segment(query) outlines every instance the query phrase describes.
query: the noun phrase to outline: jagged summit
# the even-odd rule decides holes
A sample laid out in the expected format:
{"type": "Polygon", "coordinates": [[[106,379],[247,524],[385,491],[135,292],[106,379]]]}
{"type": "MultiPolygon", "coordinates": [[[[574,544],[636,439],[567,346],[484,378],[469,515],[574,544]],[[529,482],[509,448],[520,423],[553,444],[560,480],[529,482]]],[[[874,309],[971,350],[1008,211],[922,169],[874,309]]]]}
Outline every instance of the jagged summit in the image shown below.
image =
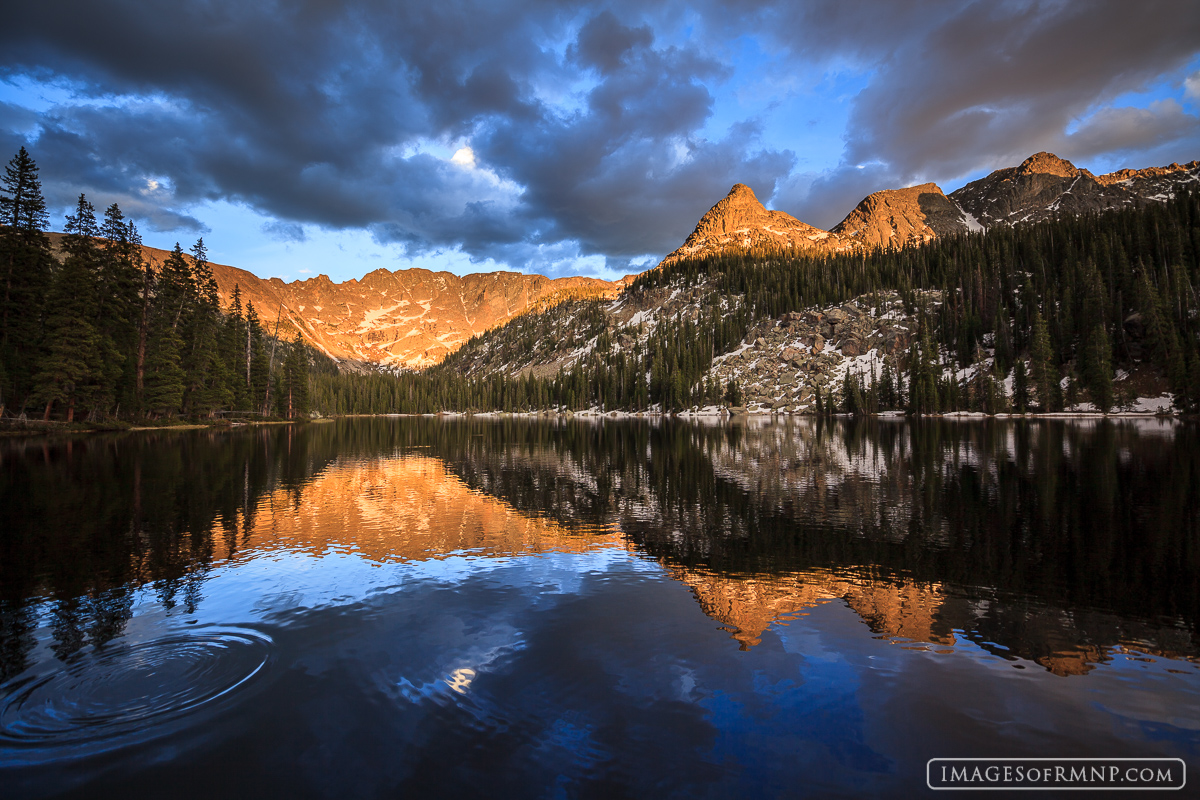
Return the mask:
{"type": "Polygon", "coordinates": [[[1149,202],[1168,200],[1181,185],[1200,183],[1200,162],[1139,170],[1125,170],[1098,177],[1051,153],[1039,152],[1015,167],[998,170],[953,192],[949,198],[986,228],[998,224],[1011,225],[1041,221],[1059,216],[1101,212],[1110,208],[1135,207],[1149,202]]]}
{"type": "Polygon", "coordinates": [[[766,209],[749,186],[739,183],[733,186],[727,196],[714,205],[702,218],[682,246],[669,255],[662,263],[671,263],[682,259],[707,255],[731,249],[759,249],[801,252],[823,249],[822,242],[829,237],[829,233],[799,220],[784,212],[766,209]]]}
{"type": "Polygon", "coordinates": [[[1139,170],[1122,170],[1099,177],[1048,151],[1033,154],[1017,166],[1000,169],[947,195],[934,183],[871,193],[832,230],[826,232],[782,212],[766,209],[749,186],[739,183],[704,215],[688,239],[660,263],[665,265],[687,258],[702,258],[734,249],[825,253],[867,248],[901,246],[970,231],[982,231],[992,226],[1035,222],[1060,216],[1099,212],[1111,208],[1132,207],[1169,199],[1181,185],[1200,185],[1200,161],[1139,170]]]}
{"type": "Polygon", "coordinates": [[[871,248],[927,241],[937,237],[960,233],[971,229],[963,213],[935,183],[927,183],[902,189],[878,191],[868,196],[840,223],[832,229],[831,233],[856,245],[871,248]]]}
{"type": "Polygon", "coordinates": [[[1070,162],[1051,153],[1043,151],[1030,156],[1016,168],[1016,175],[1042,174],[1055,175],[1061,177],[1076,177],[1081,171],[1070,162]]]}

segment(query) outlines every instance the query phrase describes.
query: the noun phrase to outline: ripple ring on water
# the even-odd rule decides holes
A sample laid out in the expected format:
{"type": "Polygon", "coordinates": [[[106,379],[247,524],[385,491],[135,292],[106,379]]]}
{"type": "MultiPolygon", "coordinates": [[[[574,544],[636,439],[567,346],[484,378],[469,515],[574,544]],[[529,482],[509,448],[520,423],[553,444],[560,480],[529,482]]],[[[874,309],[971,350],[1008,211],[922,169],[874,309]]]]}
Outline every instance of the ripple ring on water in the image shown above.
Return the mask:
{"type": "Polygon", "coordinates": [[[261,632],[239,628],[216,628],[171,634],[148,641],[111,645],[70,663],[48,675],[8,685],[0,706],[0,742],[38,746],[73,745],[101,740],[117,740],[136,732],[141,739],[146,733],[229,697],[261,671],[269,659],[273,641],[261,632]]]}

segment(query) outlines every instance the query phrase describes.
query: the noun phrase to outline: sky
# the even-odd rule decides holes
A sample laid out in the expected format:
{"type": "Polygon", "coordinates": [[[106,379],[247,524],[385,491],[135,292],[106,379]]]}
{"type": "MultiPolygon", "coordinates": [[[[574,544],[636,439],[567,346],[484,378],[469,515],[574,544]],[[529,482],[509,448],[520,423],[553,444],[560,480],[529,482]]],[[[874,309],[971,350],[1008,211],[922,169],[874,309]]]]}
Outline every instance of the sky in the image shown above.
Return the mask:
{"type": "Polygon", "coordinates": [[[946,191],[1045,149],[1097,173],[1200,159],[1200,2],[1085,2],[774,0],[663,2],[324,0],[54,0],[8,8],[0,32],[0,159],[25,146],[37,162],[56,231],[81,192],[101,211],[114,201],[137,223],[147,245],[166,248],[203,237],[212,260],[291,281],[325,274],[340,282],[379,269],[423,268],[463,273],[500,270],[612,278],[651,267],[686,238],[700,217],[738,182],[749,184],[762,202],[823,228],[832,227],[870,192],[934,181],[946,191]]]}

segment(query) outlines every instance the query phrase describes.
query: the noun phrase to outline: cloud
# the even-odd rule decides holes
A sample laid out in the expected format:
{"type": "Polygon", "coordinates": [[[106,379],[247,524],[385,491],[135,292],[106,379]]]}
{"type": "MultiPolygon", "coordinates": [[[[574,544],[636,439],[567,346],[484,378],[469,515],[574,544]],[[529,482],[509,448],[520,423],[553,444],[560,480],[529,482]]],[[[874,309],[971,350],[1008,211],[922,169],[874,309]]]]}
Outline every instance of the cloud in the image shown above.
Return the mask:
{"type": "Polygon", "coordinates": [[[649,47],[653,41],[653,33],[649,26],[629,27],[622,25],[611,11],[606,10],[592,18],[580,29],[576,42],[569,47],[568,55],[581,64],[596,69],[603,74],[612,73],[623,65],[627,53],[635,47],[649,47]]]}
{"type": "Polygon", "coordinates": [[[1062,150],[1080,158],[1105,153],[1136,151],[1191,138],[1195,142],[1200,128],[1200,118],[1185,113],[1181,105],[1172,98],[1151,103],[1147,108],[1122,107],[1101,109],[1074,133],[1063,137],[1062,150]]]}
{"type": "Polygon", "coordinates": [[[474,168],[476,165],[475,155],[471,147],[463,147],[456,151],[451,158],[451,162],[466,168],[474,168]]]}
{"type": "Polygon", "coordinates": [[[1167,76],[1194,102],[1199,72],[1184,76],[1200,48],[1200,11],[1190,2],[1096,3],[909,0],[867,5],[845,1],[654,4],[628,2],[527,4],[462,0],[427,5],[375,0],[299,4],[222,0],[171,3],[151,14],[133,0],[104,3],[67,0],[53,5],[25,3],[10,11],[0,32],[0,77],[55,85],[56,105],[31,110],[14,101],[0,102],[0,147],[31,146],[53,204],[64,205],[81,190],[161,230],[201,231],[193,209],[218,200],[244,205],[271,218],[264,235],[302,242],[304,226],[363,230],[408,254],[460,251],[477,261],[569,271],[574,260],[601,256],[617,269],[677,247],[701,215],[736,182],[749,183],[760,197],[823,228],[836,223],[868,192],[931,179],[946,183],[978,170],[1010,165],[1043,148],[1075,160],[1123,154],[1136,167],[1149,157],[1188,160],[1200,146],[1197,121],[1178,101],[1160,99],[1141,108],[1114,108],[1115,100],[1167,76]],[[849,104],[841,165],[822,171],[803,167],[786,138],[767,138],[762,120],[737,106],[742,87],[802,73],[861,76],[849,104]],[[751,41],[766,55],[768,67],[747,67],[740,54],[751,41]]]}
{"type": "Polygon", "coordinates": [[[1185,97],[1195,101],[1200,101],[1200,72],[1196,72],[1185,78],[1184,83],[1185,97]]]}
{"type": "MultiPolygon", "coordinates": [[[[261,228],[263,233],[273,240],[281,242],[294,242],[301,243],[307,241],[307,236],[302,225],[278,220],[262,223],[261,228]]],[[[308,270],[300,270],[301,273],[308,270]]]]}
{"type": "MultiPolygon", "coordinates": [[[[880,74],[855,100],[847,149],[847,161],[883,160],[904,176],[964,174],[980,167],[1012,163],[1035,151],[1073,144],[1062,134],[1072,122],[1126,92],[1138,90],[1162,74],[1182,68],[1200,48],[1200,15],[1192,5],[1173,2],[1144,3],[1132,15],[1127,4],[1112,1],[1099,3],[977,3],[967,5],[914,35],[879,61],[880,74]]],[[[1078,154],[1069,147],[1058,155],[1072,159],[1097,152],[1096,141],[1083,137],[1078,154]]],[[[1162,128],[1146,131],[1141,146],[1157,144],[1162,128]]],[[[1126,136],[1121,149],[1140,145],[1126,136]]]]}

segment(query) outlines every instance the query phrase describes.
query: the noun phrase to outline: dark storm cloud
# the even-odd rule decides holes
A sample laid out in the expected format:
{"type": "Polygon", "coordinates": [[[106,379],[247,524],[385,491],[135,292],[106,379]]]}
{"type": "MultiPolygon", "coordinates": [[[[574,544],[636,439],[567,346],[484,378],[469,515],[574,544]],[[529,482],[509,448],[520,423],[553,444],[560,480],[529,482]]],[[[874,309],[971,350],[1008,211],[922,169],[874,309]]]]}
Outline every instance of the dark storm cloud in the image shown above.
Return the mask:
{"type": "Polygon", "coordinates": [[[1013,165],[1041,149],[1081,163],[1098,156],[1127,155],[1131,166],[1152,166],[1140,159],[1170,153],[1179,160],[1200,157],[1200,120],[1173,103],[1140,109],[1103,109],[1088,118],[1098,105],[1143,88],[1161,76],[1177,74],[1200,52],[1200,5],[1187,1],[1129,3],[1112,0],[1086,3],[1050,2],[891,2],[877,6],[835,1],[760,8],[755,19],[784,47],[798,54],[848,58],[876,71],[853,104],[843,166],[813,184],[813,194],[800,204],[800,212],[813,214],[839,203],[840,215],[828,210],[819,217],[824,224],[835,222],[854,205],[840,206],[851,187],[863,188],[859,163],[875,164],[868,172],[890,181],[877,189],[928,179],[950,181],[977,170],[1013,165]],[[1065,132],[1082,118],[1079,131],[1065,132]]]}
{"type": "Polygon", "coordinates": [[[625,54],[636,46],[648,47],[653,42],[653,33],[648,25],[635,28],[622,25],[611,11],[604,11],[583,25],[578,34],[577,42],[568,48],[568,55],[581,64],[598,69],[602,73],[611,73],[621,65],[625,54]]]}
{"type": "Polygon", "coordinates": [[[603,254],[616,264],[676,247],[698,218],[737,181],[815,225],[832,226],[868,192],[923,179],[951,180],[980,168],[1009,165],[1042,148],[1076,159],[1127,153],[1131,161],[1198,147],[1197,119],[1170,101],[1139,110],[1103,108],[1112,98],[1179,70],[1200,50],[1200,13],[1192,2],[1126,3],[785,2],[648,6],[642,3],[358,2],[75,2],[11,8],[0,31],[0,75],[24,76],[73,90],[78,98],[41,112],[0,104],[0,144],[11,150],[30,140],[52,200],[61,205],[82,189],[159,229],[202,229],[187,209],[203,201],[243,202],[276,219],[267,234],[297,241],[304,222],[331,229],[358,228],[414,253],[460,247],[471,256],[515,265],[568,265],[573,254],[603,254]],[[842,166],[825,174],[795,175],[796,156],[784,144],[766,141],[754,119],[711,133],[716,91],[738,80],[737,61],[723,45],[745,34],[768,43],[779,70],[814,61],[831,69],[871,72],[853,104],[842,166]],[[470,144],[475,158],[453,163],[416,150],[427,143],[470,144]]]}
{"type": "MultiPolygon", "coordinates": [[[[337,3],[178,3],[147,12],[140,3],[59,3],[53,10],[30,4],[17,12],[0,33],[5,72],[67,81],[92,103],[60,106],[39,116],[38,160],[104,197],[145,197],[149,180],[170,190],[154,197],[168,209],[208,200],[244,202],[285,222],[270,234],[294,236],[296,223],[369,228],[380,241],[401,243],[411,252],[458,246],[479,259],[576,239],[582,252],[621,255],[670,250],[696,219],[699,196],[709,202],[749,174],[769,188],[790,169],[792,156],[755,145],[753,131],[740,125],[718,142],[695,137],[712,112],[713,98],[701,81],[722,79],[729,70],[689,49],[654,47],[654,33],[646,24],[624,25],[614,12],[582,13],[568,5],[337,3]],[[466,169],[410,150],[417,141],[451,141],[471,137],[481,169],[466,169]],[[568,85],[595,76],[579,110],[567,115],[537,98],[539,85],[568,85]],[[554,38],[567,39],[564,56],[555,55],[554,38]]],[[[158,224],[179,212],[158,211],[158,224]]]]}

